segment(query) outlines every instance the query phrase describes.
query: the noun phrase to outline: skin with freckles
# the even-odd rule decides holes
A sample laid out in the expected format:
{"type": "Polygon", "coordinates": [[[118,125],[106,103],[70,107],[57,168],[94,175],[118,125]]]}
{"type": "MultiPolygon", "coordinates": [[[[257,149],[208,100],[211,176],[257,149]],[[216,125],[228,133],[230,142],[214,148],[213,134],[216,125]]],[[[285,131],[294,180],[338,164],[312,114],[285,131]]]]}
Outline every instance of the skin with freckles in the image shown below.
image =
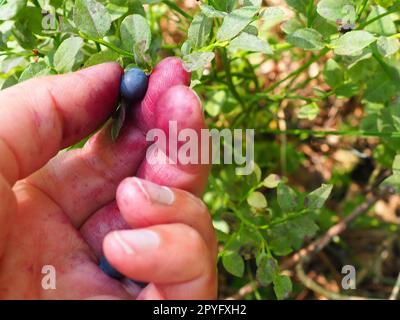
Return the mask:
{"type": "Polygon", "coordinates": [[[207,165],[152,164],[145,156],[150,144],[145,138],[147,131],[154,128],[166,129],[170,120],[176,121],[179,128],[191,128],[197,131],[204,127],[201,105],[197,95],[187,87],[191,77],[183,68],[180,59],[166,58],[158,64],[150,77],[148,91],[142,102],[134,105],[118,140],[113,142],[110,136],[110,124],[95,133],[82,149],[59,152],[102,126],[112,113],[117,102],[122,71],[118,64],[108,63],[66,75],[53,76],[30,80],[0,92],[0,299],[211,299],[216,297],[216,240],[207,208],[198,198],[204,190],[209,170],[207,165]],[[56,271],[56,290],[45,290],[42,286],[42,267],[52,265],[56,271]],[[126,278],[117,281],[108,276],[97,266],[102,255],[126,278]],[[144,288],[138,287],[130,278],[147,284],[144,288]]]}

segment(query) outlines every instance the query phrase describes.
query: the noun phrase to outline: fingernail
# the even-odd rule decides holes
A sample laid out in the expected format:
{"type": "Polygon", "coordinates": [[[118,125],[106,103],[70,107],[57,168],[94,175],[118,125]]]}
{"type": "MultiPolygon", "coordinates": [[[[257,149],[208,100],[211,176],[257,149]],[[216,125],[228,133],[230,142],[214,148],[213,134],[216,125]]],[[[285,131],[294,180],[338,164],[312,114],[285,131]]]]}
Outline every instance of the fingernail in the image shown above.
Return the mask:
{"type": "Polygon", "coordinates": [[[160,241],[159,235],[155,232],[148,230],[130,230],[126,231],[119,231],[113,232],[113,237],[115,241],[122,249],[126,254],[131,255],[137,253],[143,252],[156,249],[159,247],[160,241]]]}
{"type": "Polygon", "coordinates": [[[133,178],[134,182],[142,192],[148,200],[156,202],[160,204],[168,205],[172,205],[175,200],[175,196],[173,192],[170,188],[164,186],[160,186],[151,182],[145,180],[141,180],[137,178],[133,178]]]}

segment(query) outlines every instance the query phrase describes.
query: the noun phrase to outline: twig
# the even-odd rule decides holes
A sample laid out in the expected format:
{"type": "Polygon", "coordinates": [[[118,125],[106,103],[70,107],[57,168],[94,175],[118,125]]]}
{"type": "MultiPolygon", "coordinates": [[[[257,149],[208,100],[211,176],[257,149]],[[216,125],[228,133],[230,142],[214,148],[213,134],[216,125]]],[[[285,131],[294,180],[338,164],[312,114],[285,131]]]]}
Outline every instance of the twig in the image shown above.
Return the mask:
{"type": "Polygon", "coordinates": [[[370,194],[367,201],[358,206],[353,212],[338,223],[330,228],[324,235],[311,243],[306,247],[302,249],[283,262],[281,266],[283,269],[287,269],[291,268],[301,260],[305,259],[309,259],[328,245],[334,237],[340,234],[347,229],[348,225],[352,223],[356,218],[365,213],[383,196],[381,195],[372,195],[370,194]]]}
{"type": "Polygon", "coordinates": [[[300,129],[288,129],[283,131],[276,129],[257,129],[257,132],[261,133],[270,134],[282,134],[298,136],[304,134],[316,136],[327,136],[331,135],[338,136],[346,136],[365,137],[400,138],[400,133],[396,131],[392,132],[371,131],[357,130],[322,130],[300,129]]]}
{"type": "MultiPolygon", "coordinates": [[[[309,259],[328,245],[334,237],[338,235],[347,229],[348,225],[361,215],[365,213],[380,199],[387,194],[384,192],[378,195],[370,193],[367,197],[367,201],[355,208],[353,212],[338,223],[330,228],[325,234],[291,256],[281,264],[281,269],[290,269],[301,261],[307,261],[309,259]]],[[[253,281],[242,287],[236,294],[229,297],[228,300],[239,300],[248,294],[252,293],[255,287],[259,285],[257,282],[253,281]]]]}
{"type": "Polygon", "coordinates": [[[390,296],[389,300],[396,300],[399,294],[400,290],[400,273],[399,273],[395,286],[394,286],[390,296]]]}
{"type": "Polygon", "coordinates": [[[372,300],[369,298],[362,297],[356,296],[352,296],[342,295],[328,290],[321,286],[316,282],[307,276],[304,270],[303,265],[301,262],[296,265],[296,274],[299,279],[304,285],[307,288],[323,296],[333,300],[372,300]]]}

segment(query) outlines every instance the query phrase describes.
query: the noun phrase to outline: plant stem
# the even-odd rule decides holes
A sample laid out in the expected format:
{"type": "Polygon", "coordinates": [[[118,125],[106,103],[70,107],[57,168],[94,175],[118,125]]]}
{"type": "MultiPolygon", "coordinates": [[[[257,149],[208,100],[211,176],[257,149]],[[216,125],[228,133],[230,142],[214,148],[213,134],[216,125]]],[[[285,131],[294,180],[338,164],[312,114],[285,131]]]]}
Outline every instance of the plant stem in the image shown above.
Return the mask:
{"type": "Polygon", "coordinates": [[[314,0],[309,0],[307,7],[307,27],[311,27],[311,26],[314,21],[315,14],[314,9],[314,0]]]}
{"type": "Polygon", "coordinates": [[[399,9],[398,5],[395,5],[385,12],[365,22],[360,24],[357,29],[358,30],[363,29],[367,26],[379,20],[384,17],[393,13],[396,13],[399,9]]]}
{"type": "Polygon", "coordinates": [[[325,48],[317,55],[316,55],[306,63],[296,70],[291,73],[283,79],[275,83],[267,89],[264,93],[265,94],[270,92],[277,88],[280,85],[290,79],[299,75],[304,71],[312,64],[317,61],[328,53],[330,49],[326,48],[325,48]]]}
{"type": "Polygon", "coordinates": [[[275,220],[266,225],[258,227],[258,228],[263,230],[267,230],[275,226],[286,223],[297,218],[302,216],[308,212],[306,211],[308,210],[304,209],[300,211],[286,216],[275,220]]]}
{"type": "Polygon", "coordinates": [[[165,1],[161,1],[173,10],[177,12],[186,18],[190,20],[192,20],[193,19],[191,15],[190,15],[173,2],[172,1],[164,0],[165,1]]]}
{"type": "Polygon", "coordinates": [[[209,45],[198,50],[200,52],[205,52],[212,51],[216,48],[222,48],[226,47],[229,43],[229,41],[218,41],[209,45]]]}
{"type": "Polygon", "coordinates": [[[38,0],[32,0],[32,2],[36,7],[41,8],[40,4],[39,4],[38,0]]]}
{"type": "Polygon", "coordinates": [[[243,110],[246,110],[246,105],[237,91],[235,86],[233,82],[231,71],[230,62],[228,58],[227,53],[225,48],[221,48],[221,55],[223,62],[224,67],[227,78],[227,83],[228,87],[237,101],[242,105],[243,110]]]}
{"type": "Polygon", "coordinates": [[[277,134],[281,134],[294,135],[296,136],[305,134],[309,135],[320,136],[336,135],[337,136],[345,136],[368,137],[372,137],[393,138],[400,138],[400,132],[383,132],[375,131],[353,130],[344,130],[340,131],[330,130],[321,130],[299,129],[289,129],[285,130],[271,129],[265,129],[261,130],[262,133],[277,134]]]}
{"type": "Polygon", "coordinates": [[[362,14],[364,11],[368,2],[368,0],[364,0],[357,15],[357,21],[359,21],[360,17],[361,19],[362,14]]]}
{"type": "Polygon", "coordinates": [[[94,38],[82,33],[83,32],[79,32],[79,36],[83,38],[84,39],[93,41],[97,44],[101,44],[123,56],[131,58],[134,58],[134,54],[128,51],[121,49],[110,43],[102,39],[98,39],[94,38]]]}

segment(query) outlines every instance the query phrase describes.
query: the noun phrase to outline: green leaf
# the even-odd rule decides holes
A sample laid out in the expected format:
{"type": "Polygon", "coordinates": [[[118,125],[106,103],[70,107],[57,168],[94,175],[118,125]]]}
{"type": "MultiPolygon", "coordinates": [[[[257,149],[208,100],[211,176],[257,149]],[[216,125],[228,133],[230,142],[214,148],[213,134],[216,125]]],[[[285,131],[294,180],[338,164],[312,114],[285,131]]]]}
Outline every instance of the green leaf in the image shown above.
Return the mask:
{"type": "Polygon", "coordinates": [[[279,176],[275,174],[270,174],[264,179],[263,184],[266,188],[274,189],[275,188],[280,184],[281,180],[279,176]]]}
{"type": "Polygon", "coordinates": [[[272,49],[267,41],[262,40],[256,36],[248,33],[242,32],[239,36],[232,40],[228,48],[231,51],[240,50],[254,52],[258,52],[266,54],[272,54],[273,50],[272,49]]]}
{"type": "Polygon", "coordinates": [[[85,62],[84,67],[88,67],[99,64],[107,62],[116,61],[119,59],[119,54],[111,50],[104,50],[106,51],[101,51],[90,56],[88,60],[85,62]]]}
{"type": "Polygon", "coordinates": [[[94,0],[76,0],[73,13],[73,19],[76,26],[79,30],[88,35],[96,38],[100,38],[104,37],[109,30],[111,26],[111,17],[104,5],[94,0]]]}
{"type": "Polygon", "coordinates": [[[14,56],[10,56],[1,61],[0,59],[0,73],[9,74],[7,73],[12,73],[17,69],[23,68],[27,66],[28,64],[24,57],[14,56]]]}
{"type": "Polygon", "coordinates": [[[300,48],[313,51],[316,50],[320,50],[324,48],[323,37],[319,32],[311,28],[305,28],[303,29],[299,29],[297,30],[286,38],[289,43],[300,48]]]}
{"type": "Polygon", "coordinates": [[[258,36],[258,28],[256,26],[249,24],[251,25],[246,26],[243,30],[242,33],[246,33],[251,35],[258,36]]]}
{"type": "Polygon", "coordinates": [[[295,210],[298,204],[298,201],[296,192],[285,184],[281,182],[278,186],[277,193],[277,200],[280,207],[285,213],[296,211],[295,210]]]}
{"type": "MultiPolygon", "coordinates": [[[[370,24],[366,26],[364,30],[380,35],[387,36],[394,34],[397,32],[396,25],[394,21],[395,19],[395,15],[388,15],[383,17],[382,17],[370,24]]],[[[383,14],[387,12],[388,11],[380,6],[372,6],[371,11],[371,12],[367,18],[367,21],[373,19],[374,19],[378,16],[383,14]]]]}
{"type": "Polygon", "coordinates": [[[16,18],[16,20],[28,30],[33,33],[37,34],[41,34],[42,30],[42,20],[43,18],[41,9],[34,7],[27,7],[23,9],[22,9],[16,18]]]}
{"type": "Polygon", "coordinates": [[[354,23],[356,19],[356,11],[354,6],[350,0],[321,0],[317,6],[317,10],[318,14],[328,20],[335,23],[339,20],[345,23],[354,23]]]}
{"type": "Polygon", "coordinates": [[[0,90],[3,90],[12,86],[18,83],[18,80],[15,75],[13,75],[9,77],[0,85],[0,90]]]}
{"type": "Polygon", "coordinates": [[[286,3],[291,7],[300,13],[304,14],[307,12],[307,8],[309,1],[310,0],[286,0],[286,3]]]}
{"type": "Polygon", "coordinates": [[[188,31],[188,40],[193,48],[200,48],[206,45],[208,40],[210,36],[213,23],[213,20],[202,13],[198,13],[193,19],[188,31]]]}
{"type": "Polygon", "coordinates": [[[395,38],[388,38],[382,36],[378,38],[377,45],[379,51],[383,56],[388,57],[396,53],[400,48],[400,40],[395,38]]]}
{"type": "Polygon", "coordinates": [[[193,53],[188,55],[184,57],[184,67],[186,71],[190,72],[198,70],[204,67],[214,59],[215,55],[213,52],[195,52],[193,53]]]}
{"type": "Polygon", "coordinates": [[[225,17],[221,26],[217,34],[217,40],[222,41],[230,40],[236,36],[252,21],[254,16],[255,16],[259,9],[256,7],[247,6],[234,10],[225,17]]]}
{"type": "Polygon", "coordinates": [[[262,0],[243,0],[243,6],[250,6],[260,8],[262,5],[262,0]]]}
{"type": "Polygon", "coordinates": [[[276,260],[264,254],[258,259],[257,266],[256,276],[258,281],[262,284],[260,285],[266,286],[270,284],[277,275],[278,269],[279,271],[278,265],[276,260]]]}
{"type": "Polygon", "coordinates": [[[36,47],[37,43],[37,39],[30,29],[28,25],[19,21],[15,21],[14,27],[11,32],[20,46],[26,49],[33,49],[36,47]]]}
{"type": "Polygon", "coordinates": [[[128,106],[126,101],[121,101],[120,105],[118,107],[116,112],[116,116],[112,124],[111,131],[111,140],[116,141],[124,124],[125,123],[128,106]]]}
{"type": "Polygon", "coordinates": [[[314,120],[319,114],[319,109],[318,105],[314,102],[309,104],[308,104],[301,107],[299,111],[298,116],[299,119],[303,119],[314,120]]]}
{"type": "Polygon", "coordinates": [[[51,72],[51,68],[43,61],[39,61],[41,62],[32,63],[23,71],[19,79],[19,82],[25,81],[31,78],[38,77],[46,75],[49,75],[51,72]]]}
{"type": "Polygon", "coordinates": [[[64,73],[72,71],[77,60],[78,55],[83,45],[83,40],[78,37],[71,37],[62,42],[57,50],[54,55],[54,66],[57,71],[61,73],[64,73]]]}
{"type": "Polygon", "coordinates": [[[3,20],[3,21],[12,19],[13,18],[24,8],[25,8],[27,4],[27,0],[8,0],[0,6],[0,21],[3,20]]]}
{"type": "Polygon", "coordinates": [[[267,201],[264,195],[260,192],[256,191],[256,192],[251,193],[247,199],[248,204],[253,207],[258,209],[262,209],[267,207],[267,201]]]}
{"type": "Polygon", "coordinates": [[[380,68],[374,72],[373,76],[369,77],[366,81],[366,88],[364,97],[367,101],[374,102],[386,102],[391,100],[399,91],[398,87],[399,81],[397,80],[400,76],[399,74],[399,70],[395,69],[387,69],[380,68]]]}
{"type": "Polygon", "coordinates": [[[278,275],[273,279],[274,291],[277,298],[279,300],[285,299],[291,293],[292,289],[292,283],[290,277],[289,277],[285,275],[278,275]]]}
{"type": "Polygon", "coordinates": [[[387,187],[389,186],[395,189],[397,193],[400,192],[400,155],[396,155],[393,162],[392,169],[392,175],[387,178],[382,184],[382,186],[386,186],[387,187]]]}
{"type": "Polygon", "coordinates": [[[222,262],[224,267],[227,271],[235,276],[240,277],[242,277],[244,272],[245,265],[242,256],[236,252],[232,251],[227,251],[222,257],[222,262]]]}
{"type": "Polygon", "coordinates": [[[375,41],[377,40],[372,34],[366,31],[360,30],[355,30],[357,31],[352,31],[345,34],[334,42],[334,50],[335,54],[342,55],[355,55],[375,41]]]}
{"type": "Polygon", "coordinates": [[[269,29],[287,19],[286,13],[285,12],[282,8],[278,7],[267,7],[263,12],[261,18],[263,22],[262,28],[265,29],[269,29]]]}
{"type": "Polygon", "coordinates": [[[302,24],[300,23],[298,19],[293,18],[285,22],[281,27],[282,31],[286,34],[290,34],[294,33],[297,29],[301,29],[302,28],[302,24]]]}
{"type": "Polygon", "coordinates": [[[396,0],[374,0],[374,2],[382,6],[387,8],[388,7],[392,5],[393,5],[396,0]]]}
{"type": "Polygon", "coordinates": [[[200,6],[201,12],[206,16],[210,18],[224,18],[227,14],[226,12],[220,11],[211,6],[207,5],[208,4],[201,3],[200,6]]]}
{"type": "Polygon", "coordinates": [[[7,45],[5,41],[4,43],[3,36],[2,32],[0,32],[0,33],[0,50],[6,49],[7,47],[7,45]]]}
{"type": "Polygon", "coordinates": [[[112,3],[108,3],[106,7],[108,12],[109,12],[111,19],[111,21],[113,21],[117,20],[123,16],[127,13],[129,9],[128,7],[116,5],[112,3]]]}
{"type": "Polygon", "coordinates": [[[123,47],[128,51],[135,52],[136,48],[140,48],[141,52],[143,53],[147,52],[150,46],[151,42],[151,32],[150,27],[146,19],[142,16],[138,14],[135,14],[128,16],[122,21],[120,29],[121,38],[123,47]]]}
{"type": "Polygon", "coordinates": [[[312,219],[306,216],[304,216],[292,220],[288,222],[288,229],[292,237],[302,240],[306,237],[310,237],[315,235],[319,228],[318,227],[312,219]]]}
{"type": "Polygon", "coordinates": [[[42,31],[42,21],[43,17],[39,8],[25,7],[27,8],[23,8],[15,18],[14,28],[12,29],[12,33],[21,47],[28,49],[34,49],[37,45],[37,37],[33,34],[40,34],[42,31]]]}
{"type": "Polygon", "coordinates": [[[308,194],[305,200],[305,206],[312,210],[321,209],[330,195],[332,191],[333,186],[328,184],[323,184],[321,187],[308,194]]]}
{"type": "Polygon", "coordinates": [[[235,7],[237,3],[237,0],[219,0],[217,1],[213,1],[213,5],[216,9],[227,12],[231,12],[235,7]]]}
{"type": "Polygon", "coordinates": [[[344,72],[343,70],[337,62],[333,59],[330,59],[326,62],[323,73],[325,81],[328,85],[332,88],[338,87],[340,85],[344,82],[344,72]]]}

